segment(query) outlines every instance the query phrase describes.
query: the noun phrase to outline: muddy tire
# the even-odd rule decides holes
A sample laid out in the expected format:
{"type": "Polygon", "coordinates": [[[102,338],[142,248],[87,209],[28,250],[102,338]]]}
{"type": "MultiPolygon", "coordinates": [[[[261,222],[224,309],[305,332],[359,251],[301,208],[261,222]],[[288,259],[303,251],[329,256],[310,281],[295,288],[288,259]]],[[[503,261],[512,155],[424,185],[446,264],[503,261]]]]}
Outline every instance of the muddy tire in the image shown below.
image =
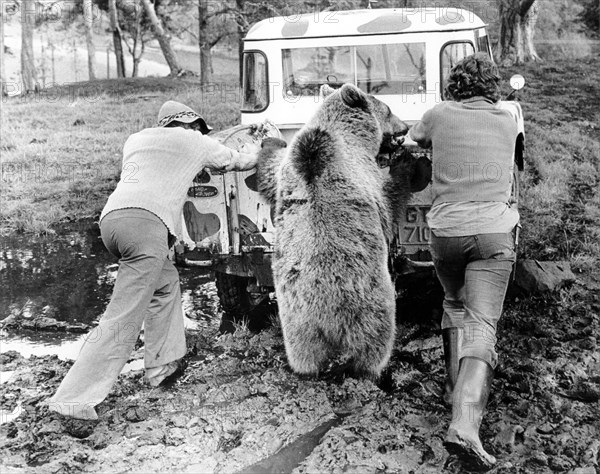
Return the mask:
{"type": "Polygon", "coordinates": [[[216,272],[215,277],[217,292],[223,313],[220,328],[221,332],[234,332],[236,325],[245,324],[252,330],[260,330],[270,325],[272,310],[268,294],[261,298],[253,298],[248,291],[248,286],[251,282],[249,277],[245,277],[218,272],[216,272]]]}
{"type": "Polygon", "coordinates": [[[217,272],[216,275],[216,285],[218,297],[222,308],[225,313],[243,314],[250,309],[250,300],[247,288],[249,278],[217,272]]]}

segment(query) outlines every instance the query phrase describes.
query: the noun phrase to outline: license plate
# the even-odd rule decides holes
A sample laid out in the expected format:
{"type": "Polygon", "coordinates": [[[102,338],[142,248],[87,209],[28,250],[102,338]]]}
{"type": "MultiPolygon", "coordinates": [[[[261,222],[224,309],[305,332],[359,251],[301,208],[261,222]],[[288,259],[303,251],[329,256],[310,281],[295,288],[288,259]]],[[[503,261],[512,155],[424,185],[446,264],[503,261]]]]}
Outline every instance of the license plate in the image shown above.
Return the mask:
{"type": "Polygon", "coordinates": [[[400,221],[399,229],[400,235],[400,243],[404,246],[416,246],[420,247],[428,245],[430,234],[430,229],[427,224],[426,219],[426,213],[430,210],[430,206],[407,206],[404,218],[405,219],[400,221]]]}

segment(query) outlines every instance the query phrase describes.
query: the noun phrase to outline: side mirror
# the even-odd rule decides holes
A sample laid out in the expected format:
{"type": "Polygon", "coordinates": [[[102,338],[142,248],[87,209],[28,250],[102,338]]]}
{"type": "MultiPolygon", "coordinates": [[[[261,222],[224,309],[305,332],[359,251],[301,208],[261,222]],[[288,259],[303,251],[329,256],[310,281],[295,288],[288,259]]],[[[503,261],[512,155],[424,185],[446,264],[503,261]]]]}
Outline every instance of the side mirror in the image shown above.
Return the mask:
{"type": "Polygon", "coordinates": [[[509,82],[511,87],[516,91],[517,91],[523,88],[525,84],[525,79],[522,75],[518,74],[514,74],[510,79],[509,82]]]}

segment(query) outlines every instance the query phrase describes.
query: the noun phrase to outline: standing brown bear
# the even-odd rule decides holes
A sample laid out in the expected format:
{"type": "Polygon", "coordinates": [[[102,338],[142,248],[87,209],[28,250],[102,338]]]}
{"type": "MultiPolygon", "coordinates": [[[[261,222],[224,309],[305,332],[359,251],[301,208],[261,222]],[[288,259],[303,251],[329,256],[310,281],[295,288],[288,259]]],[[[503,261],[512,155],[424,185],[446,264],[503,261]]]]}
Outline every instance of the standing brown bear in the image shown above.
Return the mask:
{"type": "Polygon", "coordinates": [[[275,206],[275,252],[273,258],[273,272],[280,317],[288,360],[294,372],[316,375],[336,355],[347,361],[357,376],[377,378],[390,358],[395,337],[395,290],[388,268],[388,247],[395,218],[408,196],[408,182],[399,167],[383,172],[377,164],[376,155],[396,150],[409,129],[384,103],[348,83],[336,90],[324,85],[320,92],[325,99],[309,122],[301,129],[286,149],[285,142],[275,139],[265,141],[258,160],[259,191],[275,206]]]}

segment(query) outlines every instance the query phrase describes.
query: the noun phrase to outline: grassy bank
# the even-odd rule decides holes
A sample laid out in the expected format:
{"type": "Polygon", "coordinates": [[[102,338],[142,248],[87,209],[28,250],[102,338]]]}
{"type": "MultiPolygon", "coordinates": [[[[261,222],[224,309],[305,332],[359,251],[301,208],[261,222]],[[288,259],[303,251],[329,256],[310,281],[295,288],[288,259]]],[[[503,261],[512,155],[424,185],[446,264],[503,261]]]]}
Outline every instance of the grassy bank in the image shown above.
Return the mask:
{"type": "Polygon", "coordinates": [[[122,147],[128,135],[156,123],[156,115],[161,103],[171,99],[183,102],[198,110],[216,130],[227,128],[239,121],[239,89],[235,82],[216,82],[203,90],[195,82],[162,78],[111,80],[60,87],[22,98],[9,99],[2,103],[2,140],[0,146],[2,158],[2,204],[0,212],[0,233],[22,232],[39,234],[53,232],[53,226],[65,221],[97,216],[119,177],[122,147]]]}
{"type": "MultiPolygon", "coordinates": [[[[560,61],[522,68],[518,71],[527,78],[528,83],[520,97],[525,117],[526,149],[526,167],[522,174],[521,205],[523,236],[520,252],[522,257],[555,260],[562,259],[570,261],[577,272],[597,272],[600,261],[600,113],[600,86],[599,59],[574,61],[560,61]]],[[[507,76],[517,70],[505,71],[507,76]]]]}
{"type": "MultiPolygon", "coordinates": [[[[21,99],[11,99],[2,104],[2,204],[0,212],[0,226],[4,234],[12,232],[40,233],[51,232],[54,225],[63,221],[98,215],[108,195],[115,186],[119,171],[122,145],[129,134],[154,123],[158,107],[163,100],[172,99],[184,101],[202,112],[217,130],[232,126],[239,121],[239,92],[235,82],[224,78],[203,92],[196,83],[183,80],[148,78],[101,82],[81,87],[68,87],[21,99]]],[[[589,271],[598,267],[600,251],[600,135],[600,85],[597,59],[571,61],[555,61],[502,72],[507,77],[518,71],[526,77],[527,84],[520,97],[525,115],[527,151],[526,168],[522,176],[522,210],[524,226],[520,251],[522,256],[546,259],[570,259],[576,270],[589,271]]]]}

